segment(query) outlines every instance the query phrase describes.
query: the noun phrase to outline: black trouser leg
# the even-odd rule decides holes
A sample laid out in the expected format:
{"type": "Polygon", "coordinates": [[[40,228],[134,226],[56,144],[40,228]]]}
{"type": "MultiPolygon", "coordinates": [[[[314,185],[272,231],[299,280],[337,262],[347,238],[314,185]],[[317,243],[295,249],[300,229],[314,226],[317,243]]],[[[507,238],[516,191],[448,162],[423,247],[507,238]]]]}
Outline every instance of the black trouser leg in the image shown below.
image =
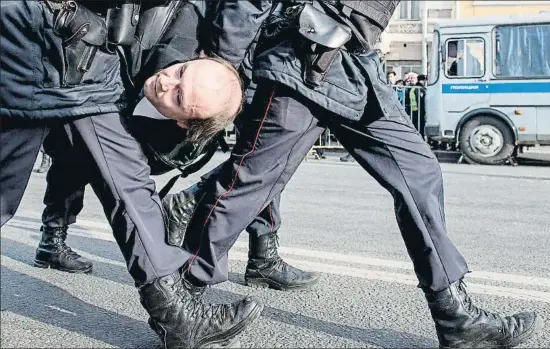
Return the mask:
{"type": "MultiPolygon", "coordinates": [[[[280,195],[278,195],[268,204],[267,204],[246,228],[246,231],[253,236],[257,237],[278,231],[281,225],[282,221],[280,210],[280,204],[281,200],[280,195]]],[[[223,166],[221,165],[215,168],[201,177],[201,180],[203,187],[202,191],[206,191],[210,190],[208,186],[213,184],[212,180],[216,181],[216,176],[221,170],[223,166]]]]}
{"type": "Polygon", "coordinates": [[[85,186],[90,183],[90,175],[94,170],[94,166],[88,157],[84,157],[80,155],[81,151],[73,144],[67,136],[63,127],[51,130],[44,143],[46,152],[52,157],[52,164],[47,174],[47,185],[44,200],[45,207],[42,217],[43,226],[51,228],[62,228],[67,226],[76,222],[76,218],[83,208],[83,203],[85,190],[85,186]]]}
{"type": "Polygon", "coordinates": [[[34,120],[18,120],[3,118],[0,121],[0,227],[12,218],[18,208],[24,193],[34,165],[44,138],[48,131],[48,127],[45,123],[34,120]]]}
{"type": "MultiPolygon", "coordinates": [[[[281,290],[291,290],[308,288],[319,280],[319,274],[302,270],[286,263],[278,254],[278,231],[281,225],[280,202],[280,193],[253,219],[246,229],[249,234],[249,242],[248,261],[245,273],[245,281],[247,285],[257,287],[269,287],[281,290]]],[[[216,261],[217,269],[208,272],[208,283],[224,282],[227,278],[227,261],[222,257],[216,261]]],[[[209,177],[215,181],[219,167],[202,177],[203,181],[203,192],[208,191],[209,177]]]]}
{"type": "Polygon", "coordinates": [[[92,271],[93,264],[72,250],[66,243],[67,232],[68,226],[76,221],[76,217],[83,208],[84,190],[85,186],[89,181],[89,174],[93,172],[94,165],[90,157],[81,155],[83,149],[78,150],[69,138],[65,128],[70,126],[66,125],[52,128],[44,141],[44,154],[48,153],[52,156],[53,163],[47,174],[47,185],[44,200],[45,208],[42,215],[41,239],[35,254],[34,266],[43,268],[53,268],[72,273],[87,273],[92,271]]]}
{"type": "MultiPolygon", "coordinates": [[[[443,180],[438,160],[407,117],[402,113],[396,113],[391,117],[384,117],[374,96],[369,96],[369,106],[363,119],[356,123],[332,123],[328,126],[342,144],[366,171],[391,193],[394,199],[396,218],[409,253],[412,259],[421,286],[436,291],[447,288],[450,284],[462,278],[469,271],[465,260],[450,240],[446,230],[444,206],[443,180]]],[[[396,100],[394,108],[400,108],[396,100]]]]}
{"type": "Polygon", "coordinates": [[[247,227],[246,230],[248,233],[257,237],[271,233],[277,232],[281,225],[280,202],[280,193],[261,211],[247,227]]]}
{"type": "Polygon", "coordinates": [[[191,275],[207,284],[224,281],[211,278],[215,271],[221,269],[220,264],[225,263],[224,257],[239,235],[255,218],[271,202],[281,193],[290,178],[324,129],[302,100],[297,100],[292,90],[266,82],[260,82],[252,103],[240,117],[241,126],[237,142],[230,157],[219,169],[205,196],[198,206],[188,231],[195,232],[187,237],[184,246],[193,256],[194,263],[190,269],[191,275]]]}
{"type": "Polygon", "coordinates": [[[83,118],[72,123],[76,138],[80,138],[86,153],[81,156],[88,156],[97,166],[91,177],[91,184],[102,204],[107,218],[113,230],[114,235],[127,263],[128,269],[137,287],[144,285],[160,277],[170,275],[179,269],[189,257],[187,253],[179,248],[167,245],[165,241],[165,228],[162,207],[155,188],[155,183],[150,177],[150,170],[140,145],[128,131],[121,116],[114,113],[83,118]]]}

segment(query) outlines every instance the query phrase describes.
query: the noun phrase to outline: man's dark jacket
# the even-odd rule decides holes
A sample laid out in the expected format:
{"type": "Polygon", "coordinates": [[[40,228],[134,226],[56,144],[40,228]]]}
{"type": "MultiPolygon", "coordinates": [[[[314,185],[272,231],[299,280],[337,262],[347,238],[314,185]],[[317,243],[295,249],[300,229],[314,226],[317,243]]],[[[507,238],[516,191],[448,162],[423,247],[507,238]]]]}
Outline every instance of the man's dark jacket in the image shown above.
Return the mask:
{"type": "Polygon", "coordinates": [[[125,51],[128,62],[128,70],[138,94],[143,86],[145,80],[157,72],[169,66],[196,58],[199,50],[199,36],[203,23],[204,9],[204,1],[193,5],[193,2],[180,0],[168,1],[165,6],[152,6],[142,9],[140,21],[137,27],[133,45],[125,51]]]}
{"type": "MultiPolygon", "coordinates": [[[[140,22],[137,28],[134,43],[125,55],[128,60],[128,73],[133,81],[128,88],[129,100],[136,101],[140,100],[139,92],[142,88],[145,80],[157,72],[169,66],[196,58],[201,45],[200,34],[205,24],[204,17],[208,11],[205,5],[212,3],[201,1],[194,4],[187,1],[171,1],[164,7],[155,6],[143,11],[140,22]]],[[[165,173],[175,168],[179,168],[184,176],[199,170],[211,157],[218,146],[218,139],[214,139],[203,148],[198,148],[194,145],[186,143],[187,131],[181,128],[172,120],[160,120],[137,116],[130,113],[133,108],[128,108],[128,123],[136,137],[142,144],[153,175],[165,173]]]]}

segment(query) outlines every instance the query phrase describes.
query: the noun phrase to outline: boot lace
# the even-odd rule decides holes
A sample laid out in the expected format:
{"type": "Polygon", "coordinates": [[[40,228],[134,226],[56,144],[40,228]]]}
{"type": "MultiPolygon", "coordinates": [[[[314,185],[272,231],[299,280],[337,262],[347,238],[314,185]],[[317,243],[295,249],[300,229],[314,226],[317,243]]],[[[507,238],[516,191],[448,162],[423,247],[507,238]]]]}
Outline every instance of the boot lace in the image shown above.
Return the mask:
{"type": "Polygon", "coordinates": [[[206,286],[202,287],[195,286],[193,285],[188,281],[184,278],[182,276],[182,283],[187,292],[192,295],[195,299],[200,300],[203,296],[206,289],[206,286]]]}
{"type": "Polygon", "coordinates": [[[71,260],[77,259],[81,257],[78,253],[74,252],[70,247],[66,245],[65,241],[66,235],[62,235],[57,237],[57,248],[60,254],[62,254],[68,259],[73,259],[71,260]]]}
{"type": "Polygon", "coordinates": [[[284,261],[278,254],[277,250],[280,245],[279,241],[279,237],[277,234],[273,234],[273,237],[271,237],[272,241],[270,241],[270,245],[271,243],[275,245],[274,247],[270,246],[269,251],[269,268],[272,269],[279,269],[286,270],[288,266],[284,261]]]}
{"type": "Polygon", "coordinates": [[[206,304],[199,301],[199,298],[202,297],[205,291],[206,287],[201,289],[199,288],[192,294],[182,277],[182,281],[175,284],[175,292],[184,303],[184,309],[188,311],[194,318],[203,317],[201,318],[222,319],[226,316],[225,304],[206,304]],[[201,296],[195,298],[194,294],[201,296]]]}
{"type": "Polygon", "coordinates": [[[467,288],[465,283],[461,280],[459,285],[459,289],[462,291],[464,298],[464,302],[468,311],[474,314],[479,317],[480,316],[482,316],[495,319],[500,319],[499,315],[485,310],[474,305],[473,302],[467,292],[467,288]]]}
{"type": "Polygon", "coordinates": [[[80,258],[80,255],[72,250],[70,247],[63,243],[61,247],[60,245],[60,250],[64,255],[66,257],[69,259],[76,259],[80,258]]]}

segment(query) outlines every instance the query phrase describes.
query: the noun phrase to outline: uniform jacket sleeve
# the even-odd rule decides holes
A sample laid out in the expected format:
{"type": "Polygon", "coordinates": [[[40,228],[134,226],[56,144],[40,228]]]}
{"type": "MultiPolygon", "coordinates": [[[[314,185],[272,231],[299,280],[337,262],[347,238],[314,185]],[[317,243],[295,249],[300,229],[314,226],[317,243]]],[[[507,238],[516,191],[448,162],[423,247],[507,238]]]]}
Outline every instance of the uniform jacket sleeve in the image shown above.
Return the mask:
{"type": "Polygon", "coordinates": [[[263,22],[268,16],[272,6],[272,1],[262,0],[251,1],[245,0],[220,1],[217,13],[214,17],[211,32],[209,49],[213,55],[218,56],[228,61],[236,68],[240,66],[250,45],[254,39],[263,22]]]}

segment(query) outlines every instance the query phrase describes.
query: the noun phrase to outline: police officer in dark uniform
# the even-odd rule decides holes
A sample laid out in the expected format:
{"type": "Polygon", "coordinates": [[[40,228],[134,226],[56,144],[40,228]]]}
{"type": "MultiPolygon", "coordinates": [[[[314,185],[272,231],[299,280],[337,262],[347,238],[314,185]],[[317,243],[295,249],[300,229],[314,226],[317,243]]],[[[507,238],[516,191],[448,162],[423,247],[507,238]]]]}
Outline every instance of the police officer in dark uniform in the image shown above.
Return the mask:
{"type": "MultiPolygon", "coordinates": [[[[167,12],[177,10],[189,4],[183,1],[148,1],[141,10],[138,2],[52,1],[28,1],[1,2],[1,58],[0,113],[2,125],[0,136],[0,176],[1,226],[13,216],[20,202],[42,142],[49,129],[53,129],[76,149],[73,166],[87,168],[92,187],[100,199],[114,234],[140,295],[141,303],[151,317],[150,326],[161,336],[166,348],[199,347],[228,342],[260,315],[263,305],[251,297],[230,304],[216,305],[202,303],[192,291],[190,281],[181,277],[181,270],[189,256],[183,249],[165,243],[166,231],[162,204],[158,197],[142,147],[130,131],[123,114],[129,101],[125,97],[125,86],[122,72],[132,65],[123,48],[132,43],[139,19],[149,18],[148,26],[153,30],[153,24],[163,25],[159,18],[167,18],[167,12]]],[[[186,116],[189,124],[196,124],[192,116],[186,116]]],[[[238,80],[238,73],[232,74],[234,82],[238,80]]],[[[223,73],[231,74],[226,67],[223,73]]]]}
{"type": "MultiPolygon", "coordinates": [[[[42,215],[41,240],[37,249],[34,264],[38,267],[50,267],[69,272],[80,273],[90,272],[93,266],[91,262],[74,252],[65,242],[69,225],[74,223],[83,206],[85,187],[90,181],[90,169],[86,166],[75,167],[74,160],[78,151],[67,142],[60,142],[61,137],[52,132],[47,137],[45,143],[47,149],[53,156],[53,165],[47,175],[47,186],[44,200],[45,208],[42,215]]],[[[261,212],[246,229],[249,233],[249,258],[245,274],[246,285],[261,287],[270,287],[281,290],[305,289],[318,281],[319,274],[300,270],[284,262],[277,253],[278,241],[277,233],[281,224],[280,209],[280,197],[278,196],[261,212]]],[[[186,16],[179,15],[171,22],[158,43],[147,50],[147,54],[139,66],[132,61],[133,74],[139,80],[132,83],[137,86],[143,86],[144,80],[149,74],[163,69],[168,60],[172,60],[180,49],[182,57],[195,57],[200,49],[196,29],[204,33],[206,29],[200,16],[209,16],[211,9],[205,7],[205,2],[200,2],[195,5],[195,13],[190,6],[185,7],[186,16]],[[171,53],[166,57],[165,43],[172,41],[176,35],[183,42],[177,46],[171,45],[171,53]]],[[[164,120],[128,118],[128,122],[133,124],[136,129],[148,129],[142,136],[148,140],[143,144],[143,148],[155,147],[154,138],[161,138],[165,147],[168,137],[173,137],[174,148],[185,142],[185,133],[176,125],[169,124],[175,129],[167,132],[164,120]]],[[[160,159],[150,156],[155,149],[150,149],[148,159],[153,175],[160,175],[176,168],[185,172],[185,176],[201,168],[195,164],[196,156],[203,155],[190,152],[174,152],[176,158],[166,158],[160,159]],[[169,167],[161,164],[174,164],[169,167]]],[[[169,215],[172,220],[177,213],[170,208],[174,201],[189,203],[199,194],[204,181],[176,195],[169,195],[163,200],[169,215]]],[[[147,31],[139,31],[129,58],[136,57],[144,41],[151,41],[154,36],[150,26],[147,31]]],[[[247,95],[249,103],[253,94],[254,85],[248,89],[247,95]]],[[[185,212],[187,221],[193,212],[185,212]]],[[[227,270],[216,274],[226,275],[227,270]]],[[[207,163],[201,160],[201,165],[207,163]]],[[[192,150],[188,147],[182,148],[192,150]]]]}
{"type": "Polygon", "coordinates": [[[259,32],[259,40],[254,59],[254,75],[258,87],[250,108],[241,117],[240,135],[229,159],[220,167],[220,171],[208,181],[207,190],[197,207],[184,245],[193,256],[189,262],[188,276],[207,284],[213,283],[210,274],[226,261],[225,256],[239,234],[272,199],[280,194],[306,154],[327,126],[359,164],[394,196],[397,221],[433,318],[441,347],[512,347],[524,342],[543,326],[540,316],[532,311],[505,317],[476,307],[467,293],[462,279],[469,270],[465,260],[448,237],[445,220],[442,175],[437,159],[415,129],[388,82],[372,46],[387,25],[399,1],[335,1],[251,1],[223,2],[214,23],[212,35],[212,54],[228,60],[238,67],[251,43],[259,32]]]}

